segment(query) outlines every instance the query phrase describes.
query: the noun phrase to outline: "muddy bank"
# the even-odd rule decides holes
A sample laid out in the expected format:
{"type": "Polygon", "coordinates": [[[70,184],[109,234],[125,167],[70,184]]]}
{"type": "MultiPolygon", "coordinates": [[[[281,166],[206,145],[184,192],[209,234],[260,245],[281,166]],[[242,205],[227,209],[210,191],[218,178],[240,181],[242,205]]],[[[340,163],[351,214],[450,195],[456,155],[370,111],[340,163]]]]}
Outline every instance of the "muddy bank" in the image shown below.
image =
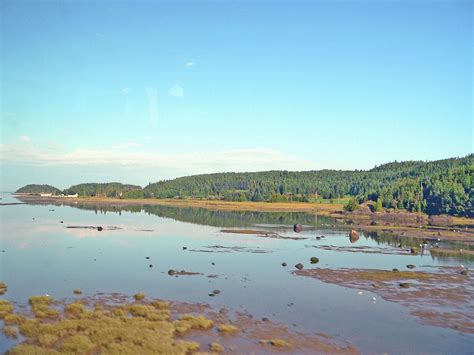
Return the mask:
{"type": "Polygon", "coordinates": [[[294,271],[293,275],[315,278],[327,283],[374,292],[386,300],[399,303],[405,306],[423,323],[435,326],[450,328],[463,333],[474,333],[474,281],[473,273],[459,267],[448,267],[438,268],[433,267],[434,272],[395,270],[391,271],[385,270],[359,269],[311,269],[294,271]]]}
{"type": "Polygon", "coordinates": [[[276,350],[289,353],[311,354],[316,352],[321,353],[358,354],[357,350],[350,345],[337,343],[325,334],[310,334],[290,332],[285,325],[256,319],[250,314],[222,309],[216,310],[207,305],[164,301],[157,299],[145,299],[138,301],[131,301],[129,297],[118,294],[105,295],[99,294],[90,297],[77,298],[73,301],[55,300],[49,296],[32,296],[29,301],[29,308],[20,307],[24,312],[16,311],[8,301],[0,301],[1,315],[5,325],[2,330],[7,337],[18,340],[18,344],[8,351],[8,354],[19,354],[52,352],[67,353],[159,353],[190,354],[206,351],[214,353],[272,353],[276,350]]]}

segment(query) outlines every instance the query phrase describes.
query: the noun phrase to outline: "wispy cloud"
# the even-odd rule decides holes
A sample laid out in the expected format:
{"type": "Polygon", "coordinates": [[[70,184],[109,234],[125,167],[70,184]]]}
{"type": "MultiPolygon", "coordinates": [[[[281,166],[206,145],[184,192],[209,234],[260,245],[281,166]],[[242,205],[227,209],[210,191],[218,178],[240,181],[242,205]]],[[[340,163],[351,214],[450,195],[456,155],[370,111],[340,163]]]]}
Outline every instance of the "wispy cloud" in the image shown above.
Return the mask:
{"type": "Polygon", "coordinates": [[[30,142],[31,140],[31,138],[30,137],[26,135],[23,135],[18,138],[23,142],[30,142]]]}
{"type": "Polygon", "coordinates": [[[196,64],[196,63],[192,61],[189,61],[185,63],[185,67],[189,68],[195,66],[196,64]]]}
{"type": "Polygon", "coordinates": [[[171,96],[178,98],[183,98],[184,96],[184,89],[179,85],[175,85],[169,89],[168,92],[171,96]]]}
{"type": "Polygon", "coordinates": [[[142,146],[143,145],[138,143],[132,142],[125,142],[127,143],[123,143],[116,145],[112,146],[113,151],[114,150],[119,150],[117,149],[124,150],[134,148],[138,148],[142,146]]]}
{"type": "Polygon", "coordinates": [[[213,152],[193,152],[178,154],[164,154],[157,152],[146,152],[128,148],[138,148],[140,144],[129,143],[107,149],[78,149],[68,152],[55,151],[20,145],[0,145],[0,162],[5,162],[25,164],[33,166],[43,165],[60,166],[109,166],[148,167],[178,170],[187,173],[201,173],[231,171],[250,171],[275,169],[298,170],[310,169],[314,168],[314,164],[303,159],[283,153],[277,150],[263,147],[213,152]]]}

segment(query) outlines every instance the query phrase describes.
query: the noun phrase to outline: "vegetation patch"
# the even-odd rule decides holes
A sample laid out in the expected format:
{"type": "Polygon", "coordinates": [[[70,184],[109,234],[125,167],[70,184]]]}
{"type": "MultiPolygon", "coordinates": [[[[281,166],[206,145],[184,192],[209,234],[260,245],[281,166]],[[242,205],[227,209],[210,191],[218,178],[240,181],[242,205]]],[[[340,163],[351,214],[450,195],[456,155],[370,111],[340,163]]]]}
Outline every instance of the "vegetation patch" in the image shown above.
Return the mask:
{"type": "Polygon", "coordinates": [[[239,331],[239,329],[235,326],[231,324],[222,324],[218,326],[218,331],[222,333],[235,333],[239,331]]]}
{"type": "Polygon", "coordinates": [[[13,311],[13,305],[8,301],[4,300],[0,300],[0,319],[3,319],[9,314],[13,311]]]}
{"type": "Polygon", "coordinates": [[[137,293],[133,296],[136,301],[139,301],[144,299],[145,298],[145,294],[143,293],[137,293]]]}
{"type": "Polygon", "coordinates": [[[0,295],[2,295],[6,293],[7,289],[7,285],[5,283],[1,282],[0,283],[0,295]]]}

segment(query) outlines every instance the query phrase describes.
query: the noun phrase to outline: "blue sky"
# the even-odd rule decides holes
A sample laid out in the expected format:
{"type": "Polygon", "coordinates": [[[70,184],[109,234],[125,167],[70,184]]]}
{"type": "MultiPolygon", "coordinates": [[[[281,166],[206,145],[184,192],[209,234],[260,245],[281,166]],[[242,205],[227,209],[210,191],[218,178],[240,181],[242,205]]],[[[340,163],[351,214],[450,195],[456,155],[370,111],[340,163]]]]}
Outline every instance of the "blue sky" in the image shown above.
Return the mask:
{"type": "Polygon", "coordinates": [[[50,183],[62,188],[78,182],[122,181],[144,185],[151,181],[191,174],[224,171],[339,169],[365,169],[393,160],[430,160],[465,155],[473,152],[472,94],[472,39],[473,7],[470,1],[124,1],[33,1],[3,1],[1,36],[1,189],[10,191],[26,183],[50,183]]]}

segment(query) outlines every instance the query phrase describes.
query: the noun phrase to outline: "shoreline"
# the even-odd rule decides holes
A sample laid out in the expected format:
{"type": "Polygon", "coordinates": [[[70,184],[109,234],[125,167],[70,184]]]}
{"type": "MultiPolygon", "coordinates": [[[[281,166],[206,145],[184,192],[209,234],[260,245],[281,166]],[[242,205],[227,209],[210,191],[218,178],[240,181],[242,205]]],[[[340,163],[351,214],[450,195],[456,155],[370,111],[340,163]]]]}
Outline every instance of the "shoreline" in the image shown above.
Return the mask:
{"type": "Polygon", "coordinates": [[[386,211],[374,213],[370,212],[343,212],[343,204],[314,203],[302,202],[244,202],[213,200],[181,199],[125,199],[94,197],[46,197],[24,194],[11,194],[17,197],[23,202],[30,203],[47,203],[71,205],[82,204],[116,206],[160,205],[181,208],[203,208],[216,211],[244,211],[267,212],[278,212],[289,213],[300,212],[323,216],[332,217],[338,222],[340,227],[346,229],[359,229],[363,231],[389,233],[402,237],[424,238],[457,241],[474,245],[474,219],[463,217],[449,217],[451,224],[430,225],[428,215],[421,213],[415,213],[403,211],[393,212],[386,211]]]}

